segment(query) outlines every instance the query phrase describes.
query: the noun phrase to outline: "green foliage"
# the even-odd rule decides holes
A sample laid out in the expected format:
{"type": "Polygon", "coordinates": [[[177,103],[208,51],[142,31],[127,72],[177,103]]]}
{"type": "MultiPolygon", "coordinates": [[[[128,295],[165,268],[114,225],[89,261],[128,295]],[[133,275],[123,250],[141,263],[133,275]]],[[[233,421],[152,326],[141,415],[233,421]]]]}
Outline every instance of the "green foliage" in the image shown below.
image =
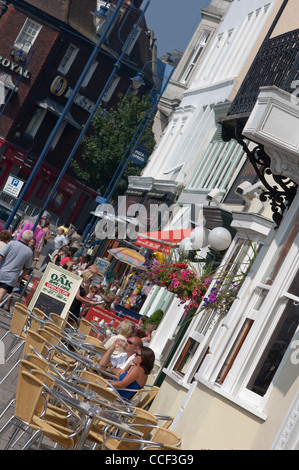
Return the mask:
{"type": "Polygon", "coordinates": [[[146,324],[149,323],[153,323],[157,325],[157,327],[160,323],[163,317],[163,311],[160,309],[158,309],[146,320],[142,326],[142,330],[145,330],[146,324]]]}
{"type": "MultiPolygon", "coordinates": [[[[136,131],[147,111],[150,103],[150,97],[145,95],[140,98],[131,93],[125,96],[119,94],[119,100],[117,108],[113,108],[108,111],[103,110],[100,106],[92,121],[91,126],[92,134],[89,136],[85,135],[82,140],[83,150],[83,160],[82,164],[76,161],[72,161],[72,167],[79,179],[85,184],[96,189],[100,189],[102,194],[106,191],[120,161],[125,162],[129,154],[126,152],[133,138],[136,131]]],[[[118,194],[124,194],[127,187],[127,177],[130,175],[139,175],[143,167],[130,162],[127,166],[125,171],[113,195],[114,199],[118,194]]],[[[154,147],[155,143],[154,136],[152,130],[152,120],[150,121],[138,145],[142,145],[150,153],[154,147]]]]}

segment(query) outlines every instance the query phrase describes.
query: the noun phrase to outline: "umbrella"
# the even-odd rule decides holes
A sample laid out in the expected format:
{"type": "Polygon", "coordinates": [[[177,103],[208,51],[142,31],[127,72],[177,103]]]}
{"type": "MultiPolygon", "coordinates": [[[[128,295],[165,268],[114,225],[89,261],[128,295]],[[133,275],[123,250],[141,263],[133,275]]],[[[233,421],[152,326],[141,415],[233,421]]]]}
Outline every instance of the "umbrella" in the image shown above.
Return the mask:
{"type": "Polygon", "coordinates": [[[145,260],[144,256],[143,256],[136,251],[128,248],[122,247],[118,248],[114,248],[107,251],[119,260],[125,263],[135,267],[140,267],[144,264],[145,260]]]}

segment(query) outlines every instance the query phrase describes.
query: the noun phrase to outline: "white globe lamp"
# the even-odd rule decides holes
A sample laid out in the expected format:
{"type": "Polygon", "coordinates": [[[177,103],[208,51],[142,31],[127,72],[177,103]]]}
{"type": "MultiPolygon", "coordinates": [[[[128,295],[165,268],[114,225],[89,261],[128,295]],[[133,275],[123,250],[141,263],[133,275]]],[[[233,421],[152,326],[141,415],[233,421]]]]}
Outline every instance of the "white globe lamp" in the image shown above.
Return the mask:
{"type": "Polygon", "coordinates": [[[208,239],[209,245],[213,248],[219,251],[223,251],[227,249],[230,245],[232,240],[232,237],[229,231],[223,227],[216,227],[209,232],[208,239]]]}
{"type": "Polygon", "coordinates": [[[189,236],[181,241],[178,249],[179,253],[187,255],[190,249],[191,250],[192,250],[192,246],[189,236]]]}
{"type": "Polygon", "coordinates": [[[199,226],[201,227],[196,227],[190,234],[190,240],[192,247],[193,250],[198,250],[208,245],[208,242],[209,230],[204,227],[205,226],[199,226]]]}

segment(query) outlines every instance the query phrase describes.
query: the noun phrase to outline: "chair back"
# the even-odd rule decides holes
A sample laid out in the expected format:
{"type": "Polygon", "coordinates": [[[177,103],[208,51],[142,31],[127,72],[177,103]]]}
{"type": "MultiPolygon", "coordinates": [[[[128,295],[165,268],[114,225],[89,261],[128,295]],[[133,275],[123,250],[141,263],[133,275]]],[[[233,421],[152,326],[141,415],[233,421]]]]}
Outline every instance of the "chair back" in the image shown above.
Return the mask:
{"type": "Polygon", "coordinates": [[[15,304],[14,306],[13,313],[11,321],[10,330],[10,332],[17,336],[20,336],[24,329],[27,319],[28,319],[29,311],[26,307],[21,304],[15,304]]]}
{"type": "MultiPolygon", "coordinates": [[[[145,409],[155,398],[160,388],[156,386],[154,386],[149,390],[147,390],[141,399],[137,404],[138,408],[140,408],[145,409]]],[[[138,398],[138,396],[136,397],[137,396],[133,397],[135,403],[135,398],[138,398]]]]}
{"type": "Polygon", "coordinates": [[[30,424],[35,413],[36,408],[41,396],[43,389],[43,382],[39,379],[27,371],[23,371],[19,376],[18,380],[19,384],[18,389],[16,394],[15,411],[15,416],[23,421],[30,424]]]}
{"type": "Polygon", "coordinates": [[[36,355],[37,354],[29,353],[24,358],[24,360],[30,363],[33,369],[34,368],[40,369],[46,372],[49,371],[49,364],[47,360],[36,355]]]}
{"type": "Polygon", "coordinates": [[[87,389],[94,391],[101,398],[103,398],[110,401],[110,402],[114,403],[119,397],[118,393],[114,392],[114,391],[109,389],[104,386],[97,383],[89,382],[87,386],[87,389]]]}
{"type": "Polygon", "coordinates": [[[109,382],[105,379],[97,374],[87,370],[82,370],[80,373],[80,378],[89,382],[101,385],[101,386],[105,387],[109,386],[109,382]]]}
{"type": "Polygon", "coordinates": [[[33,318],[35,317],[31,317],[31,321],[30,328],[35,331],[37,331],[41,326],[40,322],[36,319],[43,321],[45,320],[46,316],[44,312],[36,307],[34,307],[32,311],[32,312],[37,319],[33,318]]]}
{"type": "Polygon", "coordinates": [[[50,313],[50,318],[58,327],[63,328],[66,326],[67,321],[59,315],[54,313],[50,313]]]}
{"type": "Polygon", "coordinates": [[[30,329],[26,333],[26,338],[23,351],[23,356],[24,358],[27,354],[31,353],[32,349],[34,349],[40,354],[43,356],[45,355],[47,349],[46,346],[46,340],[41,335],[30,329]]]}
{"type": "Polygon", "coordinates": [[[181,437],[175,432],[171,430],[167,429],[163,427],[157,427],[152,433],[150,441],[163,444],[163,446],[161,446],[161,450],[164,446],[175,446],[176,448],[180,448],[181,446],[181,437]]]}
{"type": "MultiPolygon", "coordinates": [[[[136,415],[130,422],[130,426],[135,427],[133,426],[137,424],[136,429],[143,434],[142,439],[146,439],[158,422],[156,417],[148,411],[141,409],[136,408],[133,413],[136,415]]],[[[121,441],[120,440],[116,448],[118,450],[134,450],[138,448],[139,444],[138,440],[134,438],[134,442],[121,441]]],[[[134,437],[128,433],[124,433],[122,437],[127,438],[134,437]]]]}
{"type": "Polygon", "coordinates": [[[83,334],[88,336],[90,333],[92,329],[92,324],[85,319],[83,318],[80,319],[80,324],[78,330],[79,331],[83,334]]]}

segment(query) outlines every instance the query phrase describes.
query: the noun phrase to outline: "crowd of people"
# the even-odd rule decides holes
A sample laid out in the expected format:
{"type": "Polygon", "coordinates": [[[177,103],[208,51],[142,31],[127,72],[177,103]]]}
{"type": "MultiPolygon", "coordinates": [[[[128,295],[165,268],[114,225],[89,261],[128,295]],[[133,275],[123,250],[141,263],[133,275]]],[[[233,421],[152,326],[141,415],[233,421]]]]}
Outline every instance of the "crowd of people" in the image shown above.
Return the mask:
{"type": "MultiPolygon", "coordinates": [[[[104,368],[110,368],[117,378],[112,384],[118,391],[123,398],[129,399],[140,389],[144,386],[150,373],[153,369],[155,358],[154,352],[148,347],[157,326],[148,322],[142,336],[138,334],[148,316],[141,316],[137,325],[133,321],[125,320],[120,323],[116,329],[115,334],[104,341],[106,351],[99,364],[104,368]]],[[[85,256],[74,257],[80,246],[80,234],[74,229],[63,226],[58,228],[58,230],[50,249],[51,261],[62,268],[73,271],[83,279],[70,308],[69,321],[78,324],[81,317],[86,315],[90,307],[100,305],[107,310],[113,309],[122,302],[120,282],[116,280],[108,283],[103,279],[99,283],[99,272],[97,267],[85,256]]],[[[35,267],[41,252],[46,243],[50,243],[49,226],[47,221],[38,229],[43,231],[43,235],[38,231],[38,238],[26,224],[12,240],[10,231],[4,229],[0,234],[0,302],[17,287],[23,278],[35,267]]]]}

